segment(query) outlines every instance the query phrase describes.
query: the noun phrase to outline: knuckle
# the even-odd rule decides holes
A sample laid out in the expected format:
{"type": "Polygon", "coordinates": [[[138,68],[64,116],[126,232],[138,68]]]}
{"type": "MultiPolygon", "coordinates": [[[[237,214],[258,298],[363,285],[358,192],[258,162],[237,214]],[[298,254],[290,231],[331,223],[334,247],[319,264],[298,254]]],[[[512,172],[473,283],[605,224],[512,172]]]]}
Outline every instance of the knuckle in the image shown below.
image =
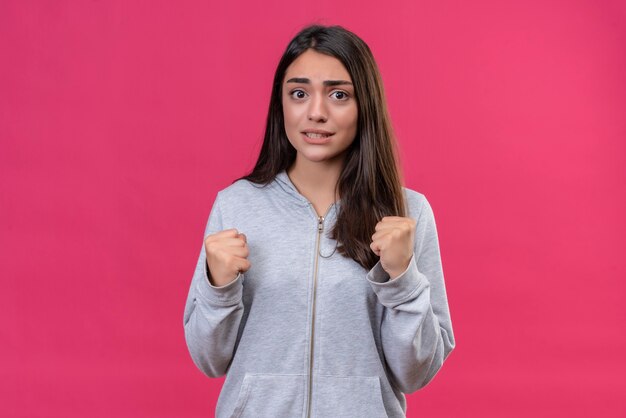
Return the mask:
{"type": "Polygon", "coordinates": [[[215,242],[213,241],[207,240],[206,242],[205,240],[205,245],[206,251],[210,253],[214,253],[215,251],[215,242]]]}

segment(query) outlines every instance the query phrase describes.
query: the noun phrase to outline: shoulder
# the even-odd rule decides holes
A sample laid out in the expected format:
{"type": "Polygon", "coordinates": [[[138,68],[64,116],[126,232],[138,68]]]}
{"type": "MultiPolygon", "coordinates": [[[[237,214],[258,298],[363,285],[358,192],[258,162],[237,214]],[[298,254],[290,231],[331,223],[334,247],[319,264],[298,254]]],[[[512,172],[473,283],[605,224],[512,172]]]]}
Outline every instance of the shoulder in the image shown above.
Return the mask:
{"type": "Polygon", "coordinates": [[[426,197],[423,193],[417,191],[403,186],[402,188],[405,196],[408,211],[407,215],[410,217],[419,221],[424,209],[430,210],[430,206],[428,201],[426,197]]]}
{"type": "Polygon", "coordinates": [[[438,241],[437,234],[437,226],[433,210],[430,203],[424,194],[407,188],[402,188],[404,189],[407,202],[408,212],[408,216],[412,218],[416,221],[416,248],[418,248],[420,253],[422,252],[422,244],[426,242],[433,242],[436,244],[438,241]]]}
{"type": "Polygon", "coordinates": [[[273,181],[266,185],[262,185],[251,182],[245,179],[239,179],[231,184],[219,190],[217,193],[216,201],[219,200],[220,204],[227,207],[232,206],[237,206],[244,202],[251,203],[255,201],[263,192],[268,190],[274,186],[273,181]]]}

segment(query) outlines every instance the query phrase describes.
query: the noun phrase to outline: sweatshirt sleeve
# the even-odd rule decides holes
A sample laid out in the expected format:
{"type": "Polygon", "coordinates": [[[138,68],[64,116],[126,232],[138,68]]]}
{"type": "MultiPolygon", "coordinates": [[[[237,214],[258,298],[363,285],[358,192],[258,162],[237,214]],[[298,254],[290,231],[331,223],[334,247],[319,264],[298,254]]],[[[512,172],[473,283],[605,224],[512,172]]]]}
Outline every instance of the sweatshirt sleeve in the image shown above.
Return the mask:
{"type": "MultiPolygon", "coordinates": [[[[242,301],[243,289],[243,273],[239,273],[235,280],[223,286],[214,286],[209,282],[207,265],[203,239],[200,253],[192,279],[185,306],[183,320],[186,343],[190,354],[196,366],[206,375],[210,377],[219,377],[226,374],[234,352],[239,325],[243,314],[244,306],[242,301]]],[[[218,191],[205,229],[204,238],[211,234],[222,230],[222,221],[219,203],[220,195],[218,191]]]]}
{"type": "Polygon", "coordinates": [[[379,261],[367,274],[367,278],[378,298],[379,302],[385,306],[381,327],[381,337],[383,350],[390,377],[397,387],[404,393],[409,394],[425,386],[432,380],[455,345],[444,281],[436,226],[433,211],[427,199],[422,195],[422,203],[417,218],[414,253],[406,270],[397,277],[391,280],[379,261]]]}

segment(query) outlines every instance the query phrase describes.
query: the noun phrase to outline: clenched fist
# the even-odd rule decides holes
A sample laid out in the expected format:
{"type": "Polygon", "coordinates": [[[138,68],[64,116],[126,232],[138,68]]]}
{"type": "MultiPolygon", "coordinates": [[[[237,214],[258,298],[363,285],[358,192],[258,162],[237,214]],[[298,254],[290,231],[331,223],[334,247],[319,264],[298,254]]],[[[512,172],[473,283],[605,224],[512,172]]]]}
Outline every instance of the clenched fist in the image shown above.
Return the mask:
{"type": "Polygon", "coordinates": [[[249,254],[246,237],[243,233],[239,233],[236,229],[227,229],[207,236],[204,241],[207,263],[209,270],[209,279],[212,285],[217,286],[223,286],[233,281],[237,278],[239,272],[244,272],[249,270],[250,264],[247,258],[249,254]]]}
{"type": "Polygon", "coordinates": [[[390,276],[390,280],[394,279],[406,270],[413,255],[416,223],[414,219],[407,217],[389,216],[385,216],[377,224],[375,228],[376,232],[371,236],[372,242],[369,246],[375,254],[380,257],[380,261],[383,268],[390,276]]]}

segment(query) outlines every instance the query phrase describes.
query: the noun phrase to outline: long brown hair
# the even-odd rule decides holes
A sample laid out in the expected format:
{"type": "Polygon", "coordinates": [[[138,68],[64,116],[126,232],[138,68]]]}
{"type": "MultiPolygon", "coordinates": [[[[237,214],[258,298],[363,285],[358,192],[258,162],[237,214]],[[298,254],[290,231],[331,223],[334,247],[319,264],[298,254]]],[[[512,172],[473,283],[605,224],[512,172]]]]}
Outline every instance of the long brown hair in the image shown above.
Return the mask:
{"type": "Polygon", "coordinates": [[[354,86],[358,110],[357,134],[348,150],[336,188],[341,199],[340,210],[330,236],[338,242],[337,252],[354,260],[369,271],[379,259],[370,248],[371,239],[377,223],[385,216],[406,216],[406,211],[396,142],[388,112],[381,76],[370,49],[365,42],[352,32],[340,26],[324,26],[316,24],[305,27],[291,40],[279,62],[274,77],[263,143],[257,162],[251,173],[236,180],[245,179],[253,183],[265,185],[269,184],[279,172],[290,167],[296,158],[296,150],[290,143],[285,132],[282,102],[282,85],[287,68],[301,54],[309,48],[339,59],[350,74],[354,86]]]}

